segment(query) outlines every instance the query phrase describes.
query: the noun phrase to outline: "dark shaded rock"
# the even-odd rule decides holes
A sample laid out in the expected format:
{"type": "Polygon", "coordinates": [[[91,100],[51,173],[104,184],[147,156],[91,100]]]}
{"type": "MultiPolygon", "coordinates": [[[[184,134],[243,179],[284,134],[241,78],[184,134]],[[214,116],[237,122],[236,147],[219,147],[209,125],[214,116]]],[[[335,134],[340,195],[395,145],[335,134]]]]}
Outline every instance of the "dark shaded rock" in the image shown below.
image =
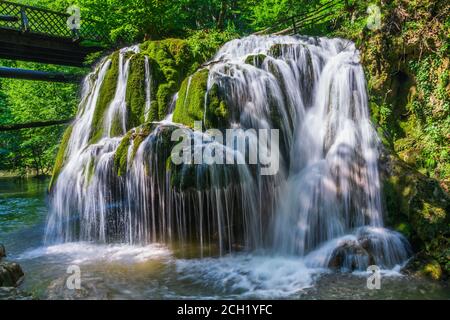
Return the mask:
{"type": "Polygon", "coordinates": [[[24,275],[23,271],[19,264],[12,262],[7,262],[5,261],[0,263],[0,287],[13,287],[17,286],[24,275]]]}
{"type": "Polygon", "coordinates": [[[332,269],[355,270],[361,270],[374,263],[374,259],[372,255],[366,250],[356,241],[348,240],[334,250],[328,263],[328,267],[332,269]]]}
{"type": "Polygon", "coordinates": [[[5,248],[3,244],[0,244],[0,259],[6,256],[6,252],[5,248]]]}

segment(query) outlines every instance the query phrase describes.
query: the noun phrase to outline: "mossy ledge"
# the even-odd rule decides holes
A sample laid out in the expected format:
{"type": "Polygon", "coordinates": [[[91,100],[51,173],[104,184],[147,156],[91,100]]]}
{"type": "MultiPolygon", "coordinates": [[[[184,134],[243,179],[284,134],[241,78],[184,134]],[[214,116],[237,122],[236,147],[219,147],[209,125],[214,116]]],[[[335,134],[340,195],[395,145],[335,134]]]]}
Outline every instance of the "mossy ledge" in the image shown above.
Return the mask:
{"type": "Polygon", "coordinates": [[[205,120],[204,126],[207,128],[224,128],[228,122],[230,113],[224,96],[217,84],[213,84],[211,88],[207,93],[209,70],[205,68],[199,70],[190,77],[186,78],[183,82],[180,89],[173,117],[174,121],[190,127],[194,127],[194,121],[201,121],[205,120]]]}
{"type": "Polygon", "coordinates": [[[96,143],[102,137],[103,133],[103,122],[106,110],[109,105],[114,98],[118,79],[118,75],[119,51],[113,53],[110,57],[111,62],[109,69],[106,74],[100,89],[98,98],[93,117],[92,124],[90,143],[96,143]]]}
{"type": "Polygon", "coordinates": [[[145,69],[145,56],[141,54],[134,54],[130,59],[129,65],[130,69],[127,84],[126,93],[126,97],[128,112],[128,122],[127,127],[130,128],[137,126],[145,121],[144,116],[144,112],[146,100],[146,85],[145,78],[146,74],[145,69]]]}
{"type": "Polygon", "coordinates": [[[167,114],[167,108],[173,95],[179,90],[180,85],[185,77],[196,69],[202,61],[198,61],[186,40],[170,38],[158,41],[147,41],[140,45],[141,53],[147,56],[155,62],[151,67],[152,79],[152,97],[151,112],[154,116],[154,121],[163,119],[167,114]]]}
{"type": "Polygon", "coordinates": [[[264,54],[257,54],[255,55],[250,55],[245,59],[245,63],[248,64],[252,65],[258,68],[260,68],[262,65],[267,56],[264,54]]]}
{"type": "Polygon", "coordinates": [[[184,80],[181,86],[179,93],[173,117],[173,121],[192,127],[194,126],[194,121],[199,121],[203,120],[205,97],[207,87],[208,73],[208,69],[202,69],[184,80]]]}
{"type": "Polygon", "coordinates": [[[49,186],[49,190],[51,190],[55,183],[63,166],[66,159],[66,155],[67,147],[69,142],[73,127],[72,123],[71,125],[68,126],[63,135],[61,143],[60,143],[54,166],[53,171],[52,177],[49,186]]]}
{"type": "MultiPolygon", "coordinates": [[[[123,59],[129,59],[129,72],[126,91],[127,117],[126,130],[139,126],[146,121],[160,121],[168,115],[168,107],[174,94],[179,91],[182,83],[191,74],[203,63],[204,56],[196,52],[188,40],[170,38],[162,40],[145,42],[140,45],[140,53],[127,52],[123,59]],[[146,58],[149,64],[150,74],[150,108],[148,118],[144,115],[146,99],[145,62],[146,58]]],[[[117,86],[118,76],[119,50],[109,55],[110,65],[101,86],[93,117],[90,139],[91,144],[99,141],[104,134],[104,118],[108,107],[114,98],[117,86]]],[[[122,127],[113,120],[111,131],[111,136],[120,136],[124,134],[122,127]]],[[[202,86],[204,92],[206,88],[207,70],[198,74],[205,76],[202,86]]],[[[221,110],[218,114],[224,113],[224,104],[219,101],[216,107],[221,110]]],[[[201,118],[198,113],[194,118],[201,118]]]]}
{"type": "Polygon", "coordinates": [[[129,147],[131,143],[131,137],[133,133],[133,131],[129,131],[122,139],[114,155],[114,165],[118,176],[122,176],[122,175],[126,174],[127,170],[128,154],[129,147]]]}

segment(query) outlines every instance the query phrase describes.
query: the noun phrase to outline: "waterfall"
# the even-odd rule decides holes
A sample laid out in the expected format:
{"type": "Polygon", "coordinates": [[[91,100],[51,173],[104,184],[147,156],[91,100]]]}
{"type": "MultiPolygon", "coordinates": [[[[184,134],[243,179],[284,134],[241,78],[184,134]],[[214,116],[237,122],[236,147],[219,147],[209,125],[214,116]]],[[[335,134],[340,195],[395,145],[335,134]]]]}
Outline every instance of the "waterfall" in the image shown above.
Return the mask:
{"type": "Polygon", "coordinates": [[[145,89],[146,97],[145,102],[144,117],[145,121],[148,121],[151,104],[151,77],[149,61],[147,56],[145,56],[145,89]]]}
{"type": "MultiPolygon", "coordinates": [[[[93,118],[103,80],[112,60],[105,58],[84,82],[82,99],[65,155],[65,162],[50,196],[52,210],[47,221],[46,242],[80,241],[144,243],[196,244],[201,255],[259,249],[275,254],[304,257],[307,266],[364,269],[371,263],[390,268],[406,260],[410,253],[408,242],[398,233],[384,228],[382,203],[377,161],[380,142],[370,121],[366,84],[358,53],[353,43],[343,39],[279,36],[252,36],[228,42],[220,49],[207,67],[208,74],[202,109],[202,119],[205,124],[210,94],[217,87],[228,106],[227,123],[233,129],[280,129],[280,168],[274,176],[260,176],[261,164],[184,164],[176,166],[170,163],[170,154],[174,143],[169,140],[173,130],[182,129],[194,138],[194,153],[203,151],[213,145],[227,157],[245,159],[235,146],[211,140],[208,132],[197,132],[186,126],[172,121],[178,93],[174,95],[168,107],[169,112],[163,121],[143,123],[135,128],[127,128],[128,109],[126,95],[131,56],[139,53],[139,47],[123,48],[119,53],[117,85],[114,96],[105,113],[103,136],[96,142],[89,141],[93,118]],[[125,172],[117,173],[117,154],[124,151],[125,172]],[[114,122],[120,124],[119,134],[112,134],[114,122]]],[[[145,56],[145,94],[144,118],[147,122],[151,102],[150,82],[153,70],[145,56]]],[[[186,108],[189,95],[193,94],[193,75],[190,74],[181,107],[186,108]]],[[[250,136],[248,144],[267,148],[250,136]]]]}

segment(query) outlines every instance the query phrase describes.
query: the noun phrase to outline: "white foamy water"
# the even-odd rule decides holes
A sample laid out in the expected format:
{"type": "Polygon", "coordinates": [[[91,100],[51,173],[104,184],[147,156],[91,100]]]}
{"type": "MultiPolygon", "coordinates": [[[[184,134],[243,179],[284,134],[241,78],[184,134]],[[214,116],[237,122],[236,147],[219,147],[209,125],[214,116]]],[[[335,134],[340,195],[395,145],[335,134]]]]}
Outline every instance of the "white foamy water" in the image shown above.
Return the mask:
{"type": "Polygon", "coordinates": [[[206,287],[211,287],[229,297],[254,298],[280,298],[289,297],[301,293],[303,289],[313,286],[314,276],[324,272],[324,269],[316,268],[307,268],[301,258],[296,257],[253,255],[235,255],[218,258],[209,258],[190,260],[176,260],[176,266],[181,280],[188,280],[206,287]]]}
{"type": "Polygon", "coordinates": [[[153,244],[144,246],[120,245],[102,245],[83,242],[77,242],[75,243],[67,243],[41,247],[27,251],[15,258],[18,260],[24,260],[35,259],[43,257],[52,257],[65,258],[74,264],[79,264],[99,262],[116,263],[116,262],[125,263],[138,263],[150,260],[166,260],[171,258],[171,252],[166,246],[158,244],[153,244]]]}

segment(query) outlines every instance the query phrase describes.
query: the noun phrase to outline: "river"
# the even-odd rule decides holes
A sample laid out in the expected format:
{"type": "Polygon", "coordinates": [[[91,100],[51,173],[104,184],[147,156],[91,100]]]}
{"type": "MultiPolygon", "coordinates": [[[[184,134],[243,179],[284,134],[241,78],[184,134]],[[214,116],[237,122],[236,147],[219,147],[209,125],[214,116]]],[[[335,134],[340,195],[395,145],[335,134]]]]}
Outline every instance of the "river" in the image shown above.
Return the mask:
{"type": "Polygon", "coordinates": [[[43,245],[45,223],[48,210],[46,201],[48,180],[20,179],[0,179],[0,242],[7,247],[8,259],[19,262],[25,273],[25,279],[18,289],[38,299],[243,299],[247,298],[320,299],[449,299],[450,289],[444,283],[403,275],[395,271],[382,272],[380,290],[369,290],[366,285],[368,274],[363,272],[355,273],[335,273],[321,269],[306,268],[301,258],[289,256],[273,256],[261,253],[241,254],[219,257],[189,257],[189,248],[177,249],[157,244],[144,246],[119,244],[69,243],[47,247],[43,245]],[[67,288],[68,268],[74,265],[79,266],[81,275],[81,290],[71,290],[67,288]]]}

